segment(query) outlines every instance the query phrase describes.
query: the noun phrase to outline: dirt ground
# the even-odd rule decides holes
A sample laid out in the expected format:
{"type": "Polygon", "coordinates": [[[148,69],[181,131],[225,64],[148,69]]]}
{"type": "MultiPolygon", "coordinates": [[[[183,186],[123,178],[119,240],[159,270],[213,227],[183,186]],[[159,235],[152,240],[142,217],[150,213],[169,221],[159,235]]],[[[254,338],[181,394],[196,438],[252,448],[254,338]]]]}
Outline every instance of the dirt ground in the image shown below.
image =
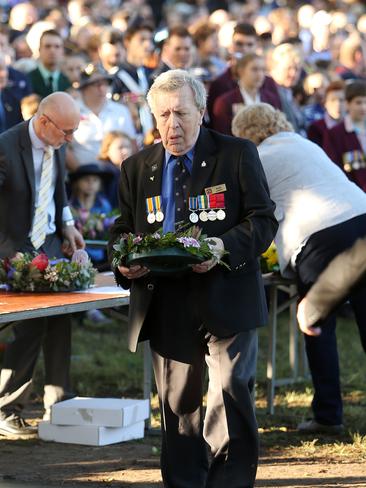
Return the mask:
{"type": "MultiPolygon", "coordinates": [[[[43,442],[37,438],[22,440],[0,438],[0,486],[4,488],[27,487],[52,487],[56,486],[68,488],[74,487],[149,488],[162,488],[159,466],[159,452],[160,437],[156,434],[147,436],[142,440],[101,447],[95,447],[43,442]]],[[[299,456],[295,451],[279,449],[264,450],[261,455],[256,487],[278,487],[295,488],[299,487],[328,488],[339,487],[366,488],[366,463],[321,458],[316,456],[299,456]]],[[[30,422],[35,423],[37,419],[33,418],[30,422]]]]}

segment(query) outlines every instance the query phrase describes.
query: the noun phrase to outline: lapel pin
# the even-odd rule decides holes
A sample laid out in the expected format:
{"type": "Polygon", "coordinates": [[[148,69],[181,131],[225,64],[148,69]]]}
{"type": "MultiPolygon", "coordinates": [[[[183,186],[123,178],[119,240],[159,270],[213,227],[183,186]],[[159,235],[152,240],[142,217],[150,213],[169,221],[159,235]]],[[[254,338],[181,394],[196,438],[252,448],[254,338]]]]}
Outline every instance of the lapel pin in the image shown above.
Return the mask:
{"type": "Polygon", "coordinates": [[[153,164],[151,169],[152,169],[153,172],[157,170],[158,166],[157,164],[153,164]]]}
{"type": "Polygon", "coordinates": [[[207,162],[203,161],[202,160],[201,167],[206,167],[206,163],[207,162]]]}
{"type": "Polygon", "coordinates": [[[151,176],[150,179],[152,181],[154,181],[154,176],[151,176]]]}

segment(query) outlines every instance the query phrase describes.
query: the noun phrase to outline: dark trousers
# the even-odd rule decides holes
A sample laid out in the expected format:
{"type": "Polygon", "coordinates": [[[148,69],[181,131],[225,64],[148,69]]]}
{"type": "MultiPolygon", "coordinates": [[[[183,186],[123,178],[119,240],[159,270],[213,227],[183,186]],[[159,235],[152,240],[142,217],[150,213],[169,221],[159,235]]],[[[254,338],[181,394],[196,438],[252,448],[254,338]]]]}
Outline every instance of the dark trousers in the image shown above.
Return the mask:
{"type": "MultiPolygon", "coordinates": [[[[31,390],[33,373],[41,348],[43,348],[45,367],[45,380],[44,403],[45,409],[49,408],[52,404],[61,399],[65,391],[69,389],[69,378],[71,347],[71,319],[69,315],[58,316],[20,321],[13,326],[14,340],[6,349],[0,377],[0,413],[6,416],[14,412],[19,413],[28,401],[31,390]]],[[[47,237],[46,241],[41,250],[51,257],[62,257],[60,239],[55,234],[47,237]]],[[[22,251],[33,251],[32,246],[29,242],[22,251]]]]}
{"type": "MultiPolygon", "coordinates": [[[[342,423],[343,413],[336,334],[336,318],[333,313],[322,324],[322,334],[317,337],[305,336],[306,350],[314,387],[314,395],[312,403],[312,407],[315,419],[322,424],[333,425],[342,423]]],[[[353,245],[358,238],[366,236],[366,215],[363,215],[323,230],[312,235],[297,258],[296,265],[299,295],[301,299],[314,283],[319,275],[333,258],[353,245]]],[[[366,353],[366,286],[364,282],[348,298],[353,309],[358,327],[363,348],[366,353]]]]}
{"type": "Polygon", "coordinates": [[[161,469],[165,488],[250,488],[254,486],[258,459],[258,441],[257,426],[251,396],[254,387],[257,350],[257,330],[253,329],[229,337],[219,338],[207,333],[199,318],[199,301],[194,302],[189,288],[180,283],[168,281],[156,290],[149,316],[153,365],[160,403],[162,435],[161,469]],[[207,396],[207,407],[205,417],[202,409],[203,386],[206,364],[208,369],[209,384],[207,396]],[[212,461],[208,462],[207,443],[211,452],[212,461]],[[174,316],[165,314],[174,305],[174,316]]]}

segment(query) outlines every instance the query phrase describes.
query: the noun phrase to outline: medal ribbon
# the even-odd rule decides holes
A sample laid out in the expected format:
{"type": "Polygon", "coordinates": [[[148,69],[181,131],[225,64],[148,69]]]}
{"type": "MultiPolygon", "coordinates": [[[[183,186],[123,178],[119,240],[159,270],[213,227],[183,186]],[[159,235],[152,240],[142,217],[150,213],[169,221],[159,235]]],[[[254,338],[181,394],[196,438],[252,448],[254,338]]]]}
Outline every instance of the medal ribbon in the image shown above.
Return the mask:
{"type": "Polygon", "coordinates": [[[208,197],[205,195],[200,195],[197,197],[198,201],[198,206],[199,210],[205,210],[209,208],[210,208],[209,205],[208,197]]]}
{"type": "Polygon", "coordinates": [[[156,196],[154,197],[153,198],[153,203],[154,211],[155,213],[161,210],[161,196],[156,196]]]}
{"type": "Polygon", "coordinates": [[[209,208],[213,209],[224,208],[225,208],[225,197],[223,193],[218,193],[216,194],[210,194],[209,197],[209,208]]]}
{"type": "Polygon", "coordinates": [[[197,210],[198,206],[197,199],[199,197],[189,197],[189,210],[193,211],[197,210]]]}
{"type": "Polygon", "coordinates": [[[147,198],[146,199],[146,206],[148,214],[153,213],[154,209],[153,198],[151,197],[147,198]]]}

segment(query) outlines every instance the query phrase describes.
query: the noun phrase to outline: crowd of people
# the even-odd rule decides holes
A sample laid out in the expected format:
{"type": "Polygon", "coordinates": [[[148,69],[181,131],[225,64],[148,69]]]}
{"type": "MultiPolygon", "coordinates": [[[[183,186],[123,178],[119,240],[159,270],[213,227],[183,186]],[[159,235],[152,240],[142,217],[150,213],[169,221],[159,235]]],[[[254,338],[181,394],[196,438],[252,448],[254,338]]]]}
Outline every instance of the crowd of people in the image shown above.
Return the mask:
{"type": "MultiPolygon", "coordinates": [[[[257,445],[255,417],[249,402],[253,386],[256,349],[254,329],[265,322],[263,294],[255,262],[276,233],[282,274],[297,278],[300,297],[304,298],[328,263],[366,236],[366,39],[366,12],[363,3],[319,0],[310,3],[238,1],[165,2],[161,0],[101,0],[38,1],[1,3],[0,55],[0,256],[32,249],[60,255],[62,239],[68,251],[85,245],[84,239],[115,237],[120,231],[146,231],[146,219],[135,199],[146,200],[138,183],[142,177],[143,156],[156,169],[162,160],[162,199],[174,208],[169,162],[182,156],[187,178],[198,178],[197,153],[206,169],[215,148],[218,165],[209,184],[219,185],[233,177],[224,164],[225,155],[238,173],[236,193],[226,183],[232,215],[206,229],[221,250],[230,250],[234,276],[227,277],[211,261],[196,268],[188,280],[150,283],[147,269],[121,267],[114,272],[121,285],[132,285],[130,346],[133,351],[141,337],[150,338],[157,385],[164,417],[162,467],[165,486],[183,486],[188,477],[197,488],[208,475],[212,487],[222,485],[226,451],[233,449],[232,465],[238,466],[234,436],[255,445],[243,469],[233,470],[232,479],[246,479],[245,487],[254,485],[257,445]],[[236,379],[232,359],[225,360],[227,389],[236,387],[228,406],[209,389],[208,417],[212,419],[227,408],[226,417],[236,426],[222,439],[206,418],[204,434],[215,460],[209,469],[203,452],[200,398],[187,392],[201,375],[205,356],[216,387],[219,377],[214,350],[234,348],[244,371],[236,379]],[[185,316],[199,286],[207,291],[203,317],[193,312],[181,325],[178,310],[185,316]],[[197,455],[195,462],[188,456],[185,474],[169,453],[168,442],[184,454],[190,447],[197,455]],[[9,221],[7,210],[20,190],[24,200],[17,221],[23,224],[16,229],[9,221]],[[55,165],[47,187],[48,210],[42,209],[39,194],[47,177],[44,173],[45,160],[55,165]],[[170,367],[175,386],[192,410],[187,414],[162,371],[170,367]],[[44,235],[37,235],[35,221],[49,212],[44,235]],[[175,338],[166,327],[172,316],[177,322],[175,338]],[[226,317],[212,303],[219,292],[226,317]],[[233,413],[240,400],[245,426],[233,413]],[[234,304],[237,288],[248,297],[234,304]],[[179,429],[191,440],[182,444],[179,429]],[[184,417],[185,424],[177,429],[175,422],[184,417]],[[262,173],[254,144],[257,148],[264,168],[262,173]],[[183,345],[194,349],[182,355],[183,345]],[[200,327],[209,316],[210,326],[200,327]],[[152,322],[161,324],[153,332],[152,322]],[[251,360],[243,359],[246,350],[251,360]]],[[[54,372],[55,327],[43,322],[30,330],[28,325],[16,324],[14,341],[7,352],[0,378],[0,434],[28,434],[32,429],[20,415],[31,386],[34,365],[43,343],[46,362],[45,419],[52,403],[68,396],[69,388],[70,333],[64,336],[57,358],[63,367],[54,372]],[[25,353],[25,345],[32,342],[32,351],[25,353]]],[[[318,332],[305,338],[314,389],[313,418],[299,425],[300,432],[342,432],[344,427],[334,318],[331,314],[318,332]]],[[[365,348],[364,289],[350,296],[365,348]]],[[[86,248],[99,270],[108,266],[107,250],[86,248]]],[[[166,215],[165,230],[174,230],[175,214],[166,215]]],[[[69,316],[59,318],[69,331],[69,316]]]]}

